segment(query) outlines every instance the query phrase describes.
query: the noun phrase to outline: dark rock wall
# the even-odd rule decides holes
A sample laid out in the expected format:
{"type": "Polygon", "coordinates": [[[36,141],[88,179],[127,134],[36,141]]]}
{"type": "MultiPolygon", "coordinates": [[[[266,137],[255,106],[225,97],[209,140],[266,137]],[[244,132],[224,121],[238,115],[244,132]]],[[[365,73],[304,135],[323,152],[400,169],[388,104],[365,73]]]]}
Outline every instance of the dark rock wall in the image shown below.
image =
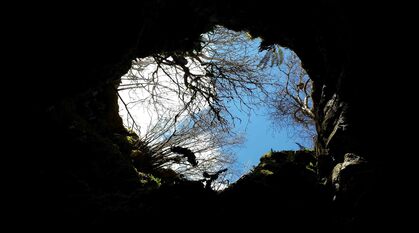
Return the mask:
{"type": "MultiPolygon", "coordinates": [[[[381,123],[388,99],[387,86],[379,80],[386,75],[383,71],[386,44],[381,40],[387,36],[389,22],[386,11],[378,10],[380,6],[366,6],[355,1],[281,1],[279,6],[269,1],[157,1],[149,0],[122,7],[102,4],[93,8],[85,6],[47,6],[50,10],[21,12],[27,19],[25,24],[16,26],[24,29],[12,31],[20,38],[17,42],[25,51],[17,54],[15,73],[20,78],[9,81],[11,85],[19,87],[19,94],[8,106],[15,124],[7,126],[11,140],[6,141],[13,149],[9,156],[20,160],[10,165],[13,187],[20,202],[13,208],[22,210],[25,219],[40,220],[36,224],[42,225],[52,221],[68,223],[68,219],[60,219],[53,213],[71,212],[80,199],[87,200],[98,192],[116,192],[129,193],[136,189],[139,181],[127,155],[121,151],[121,140],[126,134],[119,116],[115,88],[121,76],[129,70],[132,59],[147,56],[156,52],[186,50],[196,47],[199,36],[217,23],[235,30],[249,30],[252,35],[262,37],[266,43],[278,43],[295,51],[302,60],[305,68],[314,82],[314,101],[317,120],[316,125],[318,133],[316,148],[320,178],[331,185],[333,169],[339,174],[346,153],[354,154],[370,165],[366,173],[357,173],[355,180],[343,181],[347,187],[355,187],[364,176],[374,174],[376,181],[372,182],[373,191],[367,193],[362,190],[345,197],[346,208],[352,212],[348,215],[342,214],[343,222],[365,223],[370,213],[379,219],[389,212],[381,210],[378,194],[387,186],[384,180],[390,159],[375,141],[386,144],[390,141],[384,136],[381,123]],[[19,139],[25,134],[24,143],[19,139]]],[[[335,183],[350,176],[336,174],[335,183]]],[[[360,181],[362,188],[367,185],[360,181]]]]}

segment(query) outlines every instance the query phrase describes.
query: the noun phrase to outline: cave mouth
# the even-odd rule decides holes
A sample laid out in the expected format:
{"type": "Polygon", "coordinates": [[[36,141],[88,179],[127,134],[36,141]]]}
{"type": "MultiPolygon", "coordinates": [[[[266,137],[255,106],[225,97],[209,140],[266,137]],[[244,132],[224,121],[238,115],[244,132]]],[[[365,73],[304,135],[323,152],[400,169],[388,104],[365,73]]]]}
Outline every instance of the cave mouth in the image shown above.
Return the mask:
{"type": "Polygon", "coordinates": [[[148,156],[150,159],[139,159],[143,164],[136,168],[140,171],[164,168],[168,168],[193,180],[203,180],[203,172],[214,173],[228,167],[228,172],[222,173],[218,182],[213,184],[213,188],[217,190],[227,187],[226,183],[234,182],[257,165],[260,157],[278,150],[312,150],[315,136],[313,106],[311,95],[312,83],[299,58],[292,50],[275,44],[266,44],[259,38],[254,38],[248,31],[233,31],[221,26],[216,26],[210,31],[201,35],[201,41],[195,48],[183,51],[162,52],[148,57],[133,60],[130,71],[122,77],[118,88],[119,102],[119,112],[125,127],[138,136],[136,146],[141,145],[143,154],[136,153],[132,158],[148,156]],[[196,161],[173,151],[175,147],[190,150],[196,155],[196,161]]]}
{"type": "MultiPolygon", "coordinates": [[[[8,191],[17,191],[17,202],[10,201],[13,212],[26,215],[23,221],[39,221],[44,226],[54,222],[78,228],[85,223],[97,224],[130,223],[140,227],[146,220],[141,219],[148,209],[163,216],[180,216],[185,224],[185,216],[196,215],[186,207],[201,207],[199,197],[192,201],[187,198],[195,183],[186,183],[172,189],[177,191],[170,192],[164,187],[153,189],[164,177],[170,177],[169,171],[151,176],[143,165],[151,163],[146,155],[143,160],[132,161],[132,157],[153,153],[147,146],[140,147],[139,133],[126,132],[118,112],[118,98],[115,86],[130,67],[133,59],[164,53],[171,56],[156,57],[162,62],[185,66],[185,54],[200,46],[196,39],[216,23],[235,30],[247,29],[253,37],[262,37],[267,49],[261,54],[275,54],[270,45],[279,44],[295,51],[304,63],[304,67],[314,82],[313,101],[315,105],[317,137],[315,144],[315,152],[319,162],[316,177],[309,169],[297,170],[298,164],[287,163],[280,167],[288,176],[272,170],[277,165],[269,159],[280,161],[288,158],[286,153],[274,153],[281,148],[265,149],[263,163],[252,181],[261,184],[261,189],[243,185],[230,189],[232,199],[236,198],[247,203],[246,196],[253,203],[252,211],[242,208],[225,208],[236,214],[266,216],[273,209],[286,212],[288,216],[295,216],[298,225],[310,226],[310,216],[315,225],[331,225],[332,232],[354,222],[358,226],[374,218],[373,226],[395,220],[385,204],[394,199],[392,189],[404,200],[404,193],[399,191],[396,180],[407,180],[394,170],[406,168],[402,166],[394,166],[397,161],[407,161],[398,148],[391,148],[408,135],[395,130],[398,134],[390,134],[391,129],[401,128],[399,122],[411,122],[398,112],[399,105],[391,105],[393,98],[404,97],[393,92],[406,92],[404,88],[395,89],[394,77],[400,77],[400,71],[388,81],[384,79],[395,65],[382,65],[393,62],[385,45],[406,45],[399,33],[388,33],[389,28],[397,29],[402,24],[388,17],[394,11],[377,11],[378,4],[369,6],[355,1],[281,1],[281,8],[267,1],[191,1],[149,0],[118,9],[114,6],[108,11],[78,7],[65,13],[63,8],[51,10],[43,18],[35,16],[25,22],[25,27],[14,27],[13,34],[20,38],[15,47],[24,49],[16,53],[19,59],[9,58],[20,64],[13,68],[20,77],[8,79],[12,84],[5,87],[19,87],[19,101],[8,101],[7,127],[11,129],[5,136],[14,148],[3,157],[18,158],[18,163],[7,163],[14,186],[8,191]],[[292,197],[317,197],[304,190],[277,198],[276,192],[314,187],[320,189],[315,182],[324,184],[322,198],[330,200],[337,194],[335,205],[310,206],[314,201],[298,202],[292,197]],[[250,195],[257,190],[263,192],[265,181],[273,181],[271,194],[250,195]],[[184,195],[183,202],[174,208],[157,209],[165,204],[176,205],[177,197],[184,195]],[[293,202],[296,210],[290,213],[285,211],[282,204],[291,206],[293,202]],[[295,178],[314,181],[305,186],[295,178]],[[306,211],[295,211],[301,207],[302,203],[308,203],[306,211]],[[22,64],[21,57],[35,56],[22,64]],[[17,212],[15,205],[23,201],[24,205],[17,212]],[[377,18],[370,15],[375,12],[380,12],[377,18]],[[33,134],[26,140],[26,132],[33,134]],[[336,221],[329,217],[342,218],[336,221]],[[147,197],[150,188],[153,193],[147,197]]],[[[196,121],[187,122],[182,114],[177,118],[185,126],[218,120],[211,112],[223,110],[222,106],[195,106],[202,110],[196,121]]],[[[188,77],[189,91],[182,97],[190,101],[200,80],[188,77]]],[[[223,98],[212,94],[212,85],[203,85],[207,95],[196,96],[195,100],[223,98]]],[[[174,156],[170,159],[184,163],[187,169],[193,167],[193,158],[174,156]]],[[[227,82],[213,84],[217,87],[228,87],[227,82]]],[[[221,132],[225,129],[214,124],[213,130],[221,132]]],[[[172,148],[188,154],[187,148],[172,148]]],[[[278,219],[272,218],[274,226],[280,225],[278,219]]],[[[209,71],[218,71],[215,66],[208,66],[209,71]]]]}

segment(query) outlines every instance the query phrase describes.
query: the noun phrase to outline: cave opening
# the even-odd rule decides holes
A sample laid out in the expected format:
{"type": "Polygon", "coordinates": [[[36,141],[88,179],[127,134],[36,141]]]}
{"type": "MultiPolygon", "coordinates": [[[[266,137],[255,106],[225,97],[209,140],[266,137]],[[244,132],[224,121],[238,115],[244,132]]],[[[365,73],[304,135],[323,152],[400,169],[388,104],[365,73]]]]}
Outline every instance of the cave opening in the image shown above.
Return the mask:
{"type": "MultiPolygon", "coordinates": [[[[148,57],[133,60],[130,71],[122,77],[118,88],[119,112],[126,128],[138,137],[132,158],[138,170],[148,172],[162,168],[172,170],[192,180],[203,180],[203,175],[227,169],[211,187],[216,190],[224,189],[229,183],[234,182],[257,166],[262,155],[278,151],[304,150],[313,151],[315,135],[315,118],[311,96],[312,83],[299,58],[291,49],[274,44],[266,44],[260,37],[254,37],[247,31],[234,31],[221,26],[215,26],[212,30],[201,35],[200,40],[193,49],[158,53],[148,57]],[[194,153],[196,160],[192,160],[173,151],[175,147],[187,149],[194,153]]],[[[311,163],[311,170],[316,168],[311,163]]]]}
{"type": "MultiPolygon", "coordinates": [[[[302,226],[311,231],[331,232],[352,227],[348,232],[360,232],[363,225],[388,229],[384,223],[405,223],[403,211],[392,211],[390,206],[401,206],[399,200],[407,200],[409,186],[404,184],[409,176],[397,170],[410,170],[405,167],[409,155],[399,150],[408,147],[406,143],[398,143],[410,136],[397,130],[397,135],[389,132],[399,127],[412,130],[410,118],[400,114],[407,93],[404,87],[410,80],[394,79],[403,76],[393,62],[401,59],[393,59],[387,45],[409,45],[401,33],[400,26],[405,24],[394,17],[394,4],[367,4],[355,1],[281,1],[281,8],[269,1],[184,1],[148,0],[116,10],[113,3],[109,11],[76,6],[67,13],[68,6],[50,10],[41,17],[39,11],[31,10],[32,14],[23,13],[18,16],[29,16],[24,25],[8,34],[20,37],[11,48],[24,48],[15,52],[17,65],[15,71],[19,78],[10,77],[11,84],[4,87],[18,87],[19,102],[13,98],[5,108],[11,121],[4,121],[11,130],[5,134],[13,148],[4,152],[6,158],[19,158],[18,163],[6,163],[11,172],[13,187],[4,191],[17,191],[16,199],[9,203],[21,222],[46,227],[53,222],[63,226],[72,226],[79,231],[83,225],[98,227],[129,225],[137,229],[146,225],[159,226],[173,217],[184,225],[208,223],[215,218],[230,220],[232,215],[242,218],[232,225],[247,229],[246,224],[276,226],[281,230],[282,225],[302,226]],[[312,101],[314,105],[317,132],[315,146],[317,169],[295,161],[287,161],[290,156],[298,157],[295,152],[279,153],[280,147],[266,148],[258,166],[222,192],[215,193],[205,188],[202,182],[186,181],[168,169],[154,172],[160,164],[146,157],[133,161],[132,157],[156,153],[139,140],[143,136],[134,130],[147,132],[146,125],[128,132],[118,112],[118,94],[115,90],[121,78],[131,67],[133,59],[152,57],[162,63],[175,64],[180,70],[179,82],[183,100],[209,102],[213,105],[188,105],[183,114],[162,111],[161,116],[176,120],[185,128],[205,123],[210,125],[213,132],[224,133],[230,125],[219,126],[216,122],[240,124],[239,118],[249,127],[247,114],[235,118],[234,106],[225,105],[223,100],[218,106],[214,101],[230,95],[214,95],[214,87],[229,88],[229,82],[206,85],[213,72],[220,78],[225,70],[210,63],[204,66],[210,73],[197,73],[187,66],[193,63],[186,57],[195,55],[201,45],[197,38],[214,25],[222,25],[235,31],[248,30],[251,37],[261,37],[265,46],[260,59],[267,55],[267,68],[279,51],[274,45],[279,44],[295,51],[304,63],[304,67],[313,81],[312,101]],[[233,114],[234,122],[229,120],[223,105],[233,114]],[[189,111],[200,110],[194,118],[187,118],[189,111]],[[194,73],[184,79],[184,70],[194,73]],[[387,5],[389,12],[378,8],[383,5],[387,5]],[[147,220],[154,220],[160,224],[154,225],[147,220]],[[15,204],[23,202],[18,211],[15,204]],[[31,135],[28,141],[25,136],[28,131],[31,135]],[[161,182],[172,179],[167,185],[161,182]]],[[[175,154],[167,158],[169,162],[182,163],[185,169],[202,162],[193,157],[195,150],[175,144],[164,149],[175,154]]],[[[199,179],[210,180],[225,166],[202,172],[199,179]]],[[[170,107],[179,105],[168,95],[162,95],[170,100],[170,107]]],[[[169,139],[173,129],[162,137],[169,139]]],[[[294,85],[298,90],[305,85],[294,85]]],[[[257,97],[249,100],[262,102],[257,97]]],[[[241,51],[233,50],[231,55],[241,51]]]]}

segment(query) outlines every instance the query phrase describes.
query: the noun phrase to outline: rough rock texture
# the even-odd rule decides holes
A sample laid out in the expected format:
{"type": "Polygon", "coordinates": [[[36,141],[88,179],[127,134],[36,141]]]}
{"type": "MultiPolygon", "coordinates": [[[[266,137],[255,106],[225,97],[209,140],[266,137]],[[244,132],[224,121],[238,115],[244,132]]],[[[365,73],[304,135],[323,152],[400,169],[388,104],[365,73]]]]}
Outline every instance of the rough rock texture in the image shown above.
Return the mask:
{"type": "Polygon", "coordinates": [[[279,152],[271,151],[266,154],[260,159],[260,163],[248,174],[244,176],[221,194],[221,199],[223,203],[222,208],[224,215],[229,216],[235,215],[248,227],[255,227],[260,231],[269,231],[272,227],[280,229],[289,229],[297,232],[314,231],[318,231],[329,232],[333,227],[333,215],[331,215],[331,201],[327,198],[330,193],[326,186],[322,185],[317,182],[317,176],[312,163],[315,160],[314,151],[283,151],[279,152]],[[325,218],[330,219],[329,224],[317,224],[325,218]]]}
{"type": "MultiPolygon", "coordinates": [[[[336,222],[326,217],[316,219],[319,228],[342,223],[349,232],[396,221],[392,209],[393,205],[388,190],[399,190],[393,175],[388,173],[394,165],[390,155],[399,152],[387,148],[405,135],[400,134],[389,136],[385,134],[396,127],[388,123],[383,130],[382,122],[391,119],[384,114],[392,97],[393,82],[382,82],[382,78],[389,75],[388,48],[391,35],[399,35],[388,16],[398,9],[394,6],[367,6],[356,1],[281,1],[279,9],[270,1],[232,1],[228,0],[186,1],[147,0],[121,7],[103,4],[90,8],[86,6],[47,6],[47,12],[21,10],[17,16],[26,18],[10,34],[17,35],[17,45],[25,49],[16,51],[16,74],[7,83],[8,87],[18,87],[19,92],[6,107],[11,119],[5,120],[8,149],[4,157],[18,159],[9,165],[13,194],[12,208],[21,221],[28,222],[35,228],[56,225],[77,229],[85,223],[93,221],[90,216],[107,215],[104,219],[125,216],[131,221],[138,220],[102,207],[113,203],[113,199],[127,200],[141,185],[141,180],[124,149],[126,135],[117,112],[115,86],[122,75],[129,69],[132,59],[166,51],[183,51],[197,46],[199,35],[207,31],[216,23],[237,30],[249,30],[253,35],[262,37],[266,43],[277,43],[290,48],[298,54],[314,83],[313,97],[316,111],[318,136],[316,144],[316,155],[318,159],[318,175],[326,180],[326,185],[331,185],[333,168],[337,167],[334,182],[350,194],[339,193],[345,198],[344,207],[339,203],[332,207],[338,216],[336,222]],[[352,191],[351,176],[356,177],[364,164],[370,166],[368,173],[373,172],[375,179],[368,190],[352,191]],[[363,163],[343,167],[347,154],[363,155],[363,163]],[[382,11],[376,7],[386,7],[382,11]]],[[[176,195],[162,195],[162,200],[176,200],[176,195]]],[[[186,190],[173,188],[181,193],[186,190]]],[[[321,206],[312,206],[320,210],[321,206]]]]}

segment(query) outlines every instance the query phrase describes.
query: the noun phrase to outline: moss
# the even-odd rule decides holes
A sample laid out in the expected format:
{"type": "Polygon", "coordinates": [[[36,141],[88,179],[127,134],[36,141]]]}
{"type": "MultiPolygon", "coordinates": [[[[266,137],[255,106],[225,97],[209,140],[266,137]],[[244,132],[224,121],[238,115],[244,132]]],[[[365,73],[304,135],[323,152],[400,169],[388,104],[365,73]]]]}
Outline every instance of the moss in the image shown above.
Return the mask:
{"type": "Polygon", "coordinates": [[[316,173],[317,167],[313,162],[310,162],[309,164],[305,166],[306,169],[314,173],[316,173]]]}
{"type": "Polygon", "coordinates": [[[272,156],[273,150],[271,149],[270,151],[264,154],[261,158],[261,160],[270,159],[272,156]]]}
{"type": "Polygon", "coordinates": [[[126,136],[126,140],[127,140],[129,144],[134,145],[135,145],[138,140],[138,136],[134,135],[136,136],[134,136],[128,135],[130,136],[126,136]]]}
{"type": "Polygon", "coordinates": [[[145,173],[139,172],[140,178],[140,182],[143,187],[143,188],[154,189],[159,188],[161,185],[162,184],[161,179],[156,177],[151,174],[147,174],[145,173]]]}
{"type": "Polygon", "coordinates": [[[259,171],[259,173],[266,176],[273,175],[274,173],[272,171],[264,169],[263,169],[259,171]]]}
{"type": "Polygon", "coordinates": [[[149,176],[152,183],[153,182],[156,186],[157,185],[158,188],[161,184],[161,179],[153,176],[153,175],[150,174],[149,176]]]}
{"type": "Polygon", "coordinates": [[[302,151],[309,152],[314,152],[314,148],[304,148],[304,150],[302,151]]]}
{"type": "Polygon", "coordinates": [[[282,179],[298,179],[294,176],[303,176],[312,183],[312,176],[316,176],[316,166],[317,162],[315,159],[313,152],[305,151],[275,151],[271,150],[262,156],[258,165],[254,167],[250,173],[240,179],[237,183],[231,186],[235,186],[236,184],[241,185],[240,183],[248,183],[259,184],[263,186],[271,186],[271,180],[282,179]]]}

